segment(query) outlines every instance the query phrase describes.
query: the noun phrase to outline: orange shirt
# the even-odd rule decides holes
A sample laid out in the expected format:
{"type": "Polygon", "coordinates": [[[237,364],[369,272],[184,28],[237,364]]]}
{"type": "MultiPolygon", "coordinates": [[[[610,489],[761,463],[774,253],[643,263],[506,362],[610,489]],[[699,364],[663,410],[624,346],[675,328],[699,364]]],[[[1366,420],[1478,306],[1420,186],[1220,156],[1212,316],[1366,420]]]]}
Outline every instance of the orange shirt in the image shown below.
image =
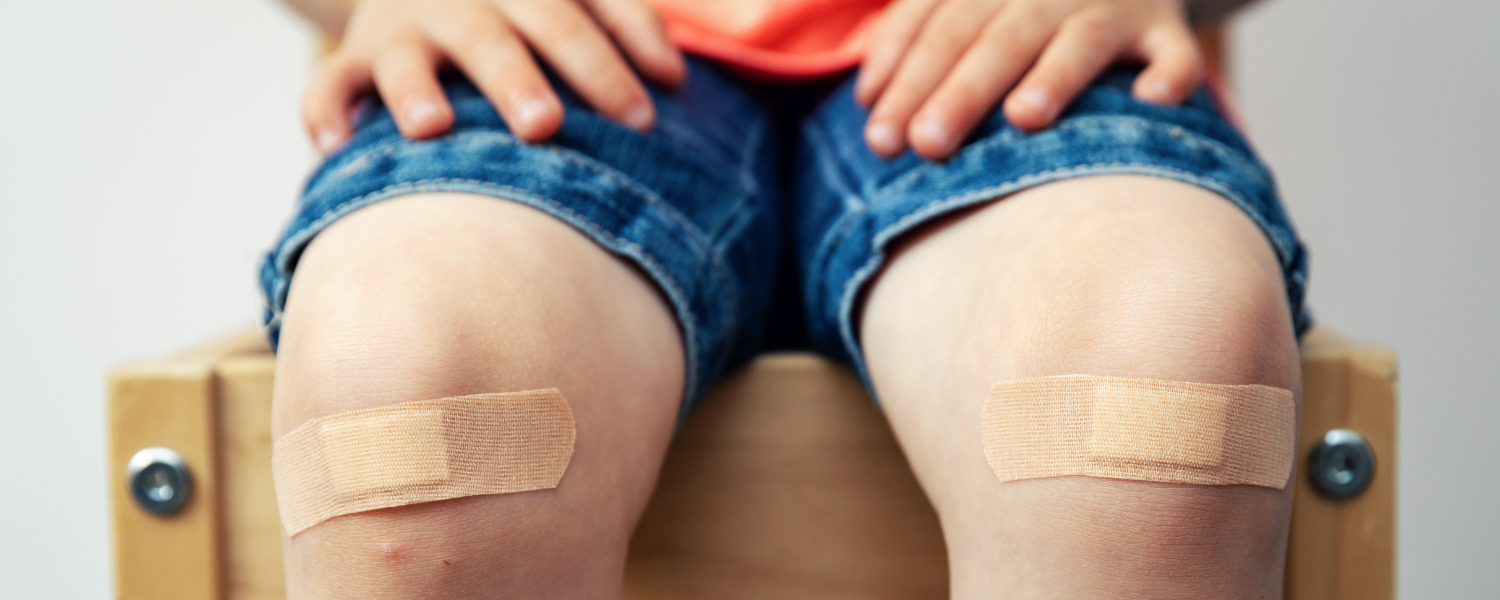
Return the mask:
{"type": "Polygon", "coordinates": [[[666,24],[669,38],[683,50],[715,59],[747,72],[772,78],[795,79],[824,75],[855,66],[861,61],[870,36],[882,10],[889,0],[645,0],[659,12],[666,24]]]}

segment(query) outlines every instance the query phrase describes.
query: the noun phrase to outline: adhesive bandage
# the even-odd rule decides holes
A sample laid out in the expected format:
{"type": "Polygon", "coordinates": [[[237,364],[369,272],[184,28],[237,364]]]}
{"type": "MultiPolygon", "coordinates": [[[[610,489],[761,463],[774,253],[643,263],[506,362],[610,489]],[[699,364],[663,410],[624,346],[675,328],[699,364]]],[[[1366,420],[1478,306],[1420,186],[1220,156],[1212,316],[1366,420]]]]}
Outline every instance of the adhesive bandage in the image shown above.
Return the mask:
{"type": "Polygon", "coordinates": [[[1295,403],[1291,391],[1262,385],[1222,385],[1147,379],[1075,375],[1008,380],[993,385],[982,412],[982,439],[988,462],[1001,482],[1072,475],[1163,482],[1212,485],[1247,484],[1282,489],[1290,478],[1295,447],[1295,403]]]}
{"type": "Polygon", "coordinates": [[[283,529],[290,537],[337,515],[475,495],[508,493],[555,488],[569,465],[576,435],[572,413],[563,395],[554,389],[416,401],[342,413],[308,421],[274,442],[272,454],[272,472],[283,529]]]}

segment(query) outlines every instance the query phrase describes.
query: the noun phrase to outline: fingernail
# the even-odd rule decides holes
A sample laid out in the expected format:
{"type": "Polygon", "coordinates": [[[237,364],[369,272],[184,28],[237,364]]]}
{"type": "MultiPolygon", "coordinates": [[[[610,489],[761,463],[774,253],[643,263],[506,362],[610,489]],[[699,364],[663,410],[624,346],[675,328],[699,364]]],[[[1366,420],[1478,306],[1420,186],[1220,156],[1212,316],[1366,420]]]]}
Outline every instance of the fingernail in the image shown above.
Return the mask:
{"type": "Polygon", "coordinates": [[[550,108],[550,103],[543,99],[539,98],[533,98],[524,101],[517,106],[516,111],[516,117],[519,125],[523,127],[529,127],[537,120],[543,116],[550,108]]]}
{"type": "Polygon", "coordinates": [[[649,105],[639,105],[627,110],[622,117],[622,122],[629,127],[640,131],[644,131],[648,130],[653,120],[653,108],[649,105]]]}
{"type": "Polygon", "coordinates": [[[942,148],[951,148],[951,134],[948,126],[942,119],[932,116],[919,117],[912,130],[913,143],[926,142],[922,145],[942,148]]]}
{"type": "Polygon", "coordinates": [[[420,99],[408,103],[405,109],[405,117],[408,124],[415,125],[423,124],[431,119],[439,110],[438,106],[435,102],[425,99],[420,99]]]}
{"type": "Polygon", "coordinates": [[[1169,84],[1164,80],[1158,79],[1147,82],[1143,87],[1143,94],[1146,100],[1156,102],[1165,102],[1171,96],[1171,90],[1169,84]]]}
{"type": "Polygon", "coordinates": [[[335,131],[328,129],[320,129],[315,136],[315,143],[322,153],[328,154],[333,152],[338,146],[341,138],[335,131]]]}
{"type": "Polygon", "coordinates": [[[886,154],[892,154],[899,151],[902,142],[895,128],[888,123],[882,122],[872,123],[867,129],[866,134],[867,141],[872,148],[878,152],[886,154]]]}
{"type": "Polygon", "coordinates": [[[1015,101],[1020,104],[1038,112],[1045,113],[1050,113],[1052,106],[1050,95],[1043,90],[1035,88],[1027,88],[1016,93],[1015,101]]]}

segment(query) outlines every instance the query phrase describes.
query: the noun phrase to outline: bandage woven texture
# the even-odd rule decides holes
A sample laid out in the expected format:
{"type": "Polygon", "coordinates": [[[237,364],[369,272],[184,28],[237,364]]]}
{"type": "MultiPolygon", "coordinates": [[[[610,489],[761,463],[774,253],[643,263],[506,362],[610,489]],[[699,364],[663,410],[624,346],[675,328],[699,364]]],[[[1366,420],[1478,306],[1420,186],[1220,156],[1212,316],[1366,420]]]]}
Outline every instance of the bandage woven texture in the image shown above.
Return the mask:
{"type": "Polygon", "coordinates": [[[982,413],[982,438],[988,461],[1001,482],[1072,475],[1163,482],[1212,485],[1248,484],[1282,489],[1290,478],[1295,448],[1295,403],[1291,391],[1262,385],[1222,385],[1147,379],[1073,375],[1003,381],[993,385],[982,413]]]}
{"type": "Polygon", "coordinates": [[[272,471],[282,526],[290,537],[332,517],[350,513],[474,495],[507,493],[556,488],[570,461],[576,434],[570,407],[557,389],[495,394],[484,394],[404,403],[342,413],[308,421],[273,443],[272,471]]]}

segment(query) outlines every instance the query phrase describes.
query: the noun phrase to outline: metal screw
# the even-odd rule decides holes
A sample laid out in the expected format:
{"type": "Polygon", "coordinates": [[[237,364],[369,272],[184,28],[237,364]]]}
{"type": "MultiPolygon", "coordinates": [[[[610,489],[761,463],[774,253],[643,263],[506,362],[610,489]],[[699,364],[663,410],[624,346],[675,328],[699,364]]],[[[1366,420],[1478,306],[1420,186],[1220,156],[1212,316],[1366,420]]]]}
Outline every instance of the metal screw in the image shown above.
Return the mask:
{"type": "Polygon", "coordinates": [[[180,509],[191,497],[192,485],[190,472],[179,454],[169,448],[151,447],[138,451],[129,461],[127,467],[127,486],[133,498],[141,508],[149,513],[160,516],[170,515],[180,509]]]}
{"type": "Polygon", "coordinates": [[[1372,480],[1375,470],[1375,458],[1372,450],[1360,433],[1347,429],[1335,429],[1326,433],[1313,450],[1310,456],[1311,479],[1317,489],[1332,499],[1347,499],[1357,496],[1365,490],[1372,480]]]}

